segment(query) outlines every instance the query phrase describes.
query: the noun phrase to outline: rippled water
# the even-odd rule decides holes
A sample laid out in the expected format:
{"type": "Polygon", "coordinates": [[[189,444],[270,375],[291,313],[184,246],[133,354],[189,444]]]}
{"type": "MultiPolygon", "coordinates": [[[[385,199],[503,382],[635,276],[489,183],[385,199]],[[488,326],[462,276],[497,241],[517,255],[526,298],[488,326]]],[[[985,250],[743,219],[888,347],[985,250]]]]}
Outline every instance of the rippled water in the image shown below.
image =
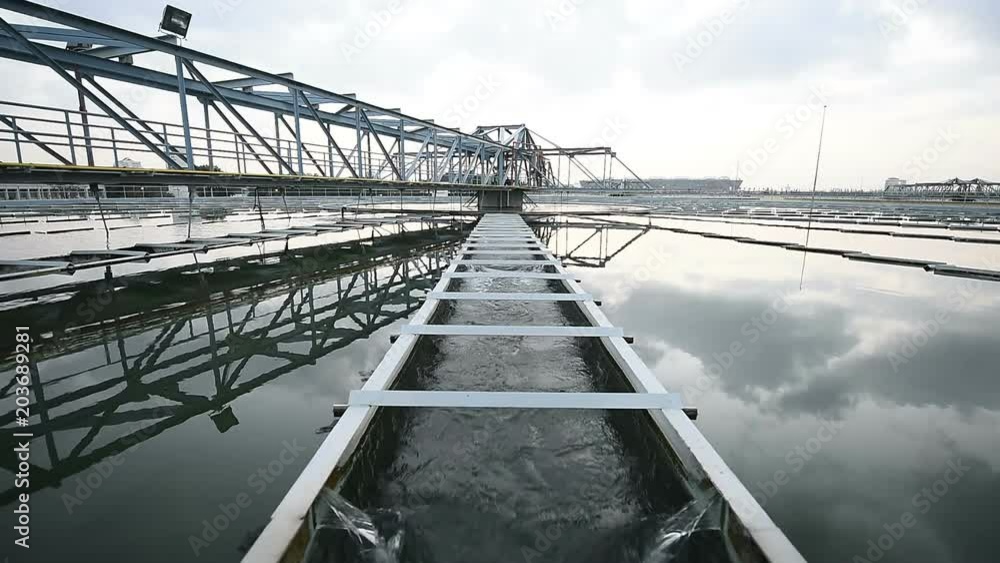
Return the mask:
{"type": "MultiPolygon", "coordinates": [[[[646,413],[594,411],[487,409],[395,409],[382,413],[381,433],[362,448],[376,451],[362,453],[345,478],[341,493],[369,513],[399,512],[407,530],[405,540],[418,545],[400,556],[399,561],[507,561],[520,559],[552,561],[604,561],[597,553],[614,554],[617,561],[686,561],[693,554],[686,529],[677,527],[676,518],[706,535],[703,545],[720,560],[727,560],[718,529],[718,517],[685,518],[686,511],[706,512],[712,505],[688,507],[692,501],[656,438],[646,413]],[[685,545],[672,558],[665,555],[674,542],[685,545]],[[681,534],[684,539],[659,536],[671,533],[681,534]]],[[[591,339],[500,337],[438,337],[422,339],[401,375],[397,388],[431,390],[604,392],[627,391],[623,376],[601,347],[591,339]]],[[[545,302],[498,303],[456,300],[435,316],[434,324],[587,325],[576,305],[545,302]]],[[[546,280],[457,280],[455,290],[484,292],[551,291],[546,280]]]]}

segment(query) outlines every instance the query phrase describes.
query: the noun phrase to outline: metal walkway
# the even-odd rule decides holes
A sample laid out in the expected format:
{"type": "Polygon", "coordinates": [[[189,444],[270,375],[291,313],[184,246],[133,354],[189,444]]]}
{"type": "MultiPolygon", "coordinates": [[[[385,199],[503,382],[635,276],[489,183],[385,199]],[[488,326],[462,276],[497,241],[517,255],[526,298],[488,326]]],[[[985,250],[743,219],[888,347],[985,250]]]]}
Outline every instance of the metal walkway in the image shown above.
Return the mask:
{"type": "Polygon", "coordinates": [[[550,254],[519,215],[487,214],[478,224],[419,311],[401,333],[362,389],[353,392],[343,415],[270,518],[269,523],[245,557],[243,563],[272,563],[285,560],[291,546],[308,540],[312,506],[323,488],[336,482],[371,423],[379,406],[407,407],[511,408],[646,409],[671,449],[693,487],[702,492],[714,489],[729,506],[725,533],[738,544],[773,562],[800,562],[805,561],[691,421],[692,410],[682,408],[679,395],[668,393],[627,342],[621,328],[613,326],[594,301],[558,260],[550,254]],[[421,335],[507,337],[579,337],[600,339],[609,356],[621,370],[636,393],[564,393],[518,392],[390,391],[421,335]],[[471,294],[447,290],[454,279],[471,277],[539,278],[538,266],[550,270],[546,275],[562,283],[567,293],[494,294],[481,292],[476,298],[514,300],[570,300],[578,305],[591,327],[462,325],[429,324],[442,301],[453,299],[469,299],[471,294]],[[538,260],[472,259],[467,257],[484,255],[480,249],[499,246],[537,256],[538,260]],[[473,266],[493,265],[537,269],[533,271],[458,271],[473,266]]]}

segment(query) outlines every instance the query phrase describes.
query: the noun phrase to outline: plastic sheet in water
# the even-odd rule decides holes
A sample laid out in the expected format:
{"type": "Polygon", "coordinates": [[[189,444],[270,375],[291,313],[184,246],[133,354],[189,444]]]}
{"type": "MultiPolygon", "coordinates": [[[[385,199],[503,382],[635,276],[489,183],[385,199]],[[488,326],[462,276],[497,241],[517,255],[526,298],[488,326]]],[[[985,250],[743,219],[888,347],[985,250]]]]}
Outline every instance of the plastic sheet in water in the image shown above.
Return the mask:
{"type": "MultiPolygon", "coordinates": [[[[553,561],[580,563],[721,563],[736,560],[721,530],[722,501],[718,496],[709,501],[692,500],[675,514],[650,516],[616,529],[600,531],[590,530],[564,530],[556,523],[542,531],[546,545],[523,545],[518,552],[509,554],[509,559],[528,563],[553,561]],[[550,549],[555,543],[562,543],[562,549],[550,549]]],[[[438,563],[438,558],[421,544],[419,530],[411,529],[400,512],[388,510],[362,511],[331,490],[325,488],[314,507],[318,522],[305,557],[304,563],[438,563]]]]}
{"type": "Polygon", "coordinates": [[[382,510],[369,514],[359,509],[331,490],[323,489],[314,506],[317,523],[304,559],[305,563],[338,562],[389,563],[401,561],[405,546],[402,520],[397,512],[382,510]]]}
{"type": "Polygon", "coordinates": [[[580,550],[579,557],[567,559],[587,563],[619,562],[624,563],[721,563],[733,561],[732,551],[727,544],[720,524],[723,504],[720,496],[711,501],[692,500],[677,512],[671,515],[655,515],[606,533],[580,550]]]}

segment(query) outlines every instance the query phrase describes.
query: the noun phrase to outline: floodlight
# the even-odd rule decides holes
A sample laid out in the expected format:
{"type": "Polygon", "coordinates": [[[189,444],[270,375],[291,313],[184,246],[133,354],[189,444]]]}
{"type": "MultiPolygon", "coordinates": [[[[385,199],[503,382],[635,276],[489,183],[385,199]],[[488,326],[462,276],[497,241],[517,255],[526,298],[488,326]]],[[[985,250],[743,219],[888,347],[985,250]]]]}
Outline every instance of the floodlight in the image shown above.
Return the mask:
{"type": "Polygon", "coordinates": [[[173,6],[167,5],[164,10],[162,20],[160,26],[160,30],[168,32],[185,39],[187,34],[192,16],[191,13],[181,10],[173,6]]]}

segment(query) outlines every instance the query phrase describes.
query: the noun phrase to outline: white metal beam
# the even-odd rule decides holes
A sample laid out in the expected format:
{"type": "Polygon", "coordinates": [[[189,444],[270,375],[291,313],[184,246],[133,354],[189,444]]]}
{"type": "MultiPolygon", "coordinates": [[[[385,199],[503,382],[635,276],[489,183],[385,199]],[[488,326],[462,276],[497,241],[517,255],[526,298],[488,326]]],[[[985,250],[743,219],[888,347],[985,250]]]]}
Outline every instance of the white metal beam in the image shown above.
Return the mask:
{"type": "Polygon", "coordinates": [[[560,273],[532,272],[502,271],[494,271],[492,272],[457,272],[444,276],[449,278],[468,279],[535,279],[558,280],[572,280],[576,279],[575,275],[560,273]]]}
{"type": "Polygon", "coordinates": [[[498,259],[494,260],[486,259],[461,259],[453,261],[454,264],[463,265],[501,265],[506,266],[510,265],[517,266],[542,266],[559,264],[559,261],[549,260],[506,260],[498,259]]]}
{"type": "Polygon", "coordinates": [[[463,249],[459,253],[463,255],[527,255],[546,256],[551,258],[551,254],[546,250],[526,250],[522,249],[500,250],[463,249]]]}
{"type": "Polygon", "coordinates": [[[568,326],[514,326],[492,325],[402,325],[401,334],[432,336],[493,336],[574,337],[624,337],[623,329],[616,327],[568,326]]]}
{"type": "Polygon", "coordinates": [[[457,391],[356,390],[350,393],[349,406],[461,408],[513,408],[536,409],[612,409],[617,410],[680,409],[682,405],[679,395],[670,393],[583,393],[561,392],[479,392],[457,391]]]}
{"type": "Polygon", "coordinates": [[[453,300],[504,301],[592,301],[594,296],[586,293],[581,294],[569,293],[499,293],[477,292],[431,292],[426,296],[430,299],[453,300]]]}

